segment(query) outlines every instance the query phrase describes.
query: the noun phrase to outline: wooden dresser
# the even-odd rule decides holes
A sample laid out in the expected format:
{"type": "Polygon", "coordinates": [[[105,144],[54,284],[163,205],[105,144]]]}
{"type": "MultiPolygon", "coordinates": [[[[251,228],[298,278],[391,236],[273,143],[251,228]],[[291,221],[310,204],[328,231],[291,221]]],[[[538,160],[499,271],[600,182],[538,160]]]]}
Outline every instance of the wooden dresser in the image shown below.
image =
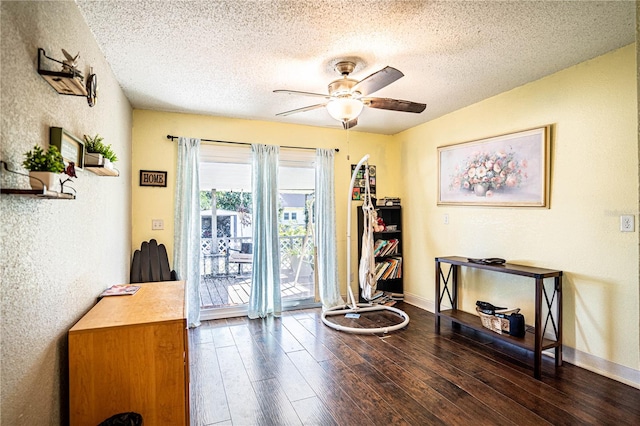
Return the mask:
{"type": "Polygon", "coordinates": [[[189,425],[189,385],[188,338],[183,281],[140,283],[141,288],[133,295],[103,297],[69,332],[69,377],[70,425],[96,425],[117,413],[133,411],[143,415],[144,426],[165,425],[189,425]]]}

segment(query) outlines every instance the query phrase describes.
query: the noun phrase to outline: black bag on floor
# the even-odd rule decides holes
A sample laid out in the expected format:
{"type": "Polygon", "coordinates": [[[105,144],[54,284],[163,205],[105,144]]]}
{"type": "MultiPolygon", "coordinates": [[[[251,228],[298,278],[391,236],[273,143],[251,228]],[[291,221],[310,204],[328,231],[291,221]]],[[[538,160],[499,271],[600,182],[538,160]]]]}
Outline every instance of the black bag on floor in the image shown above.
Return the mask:
{"type": "Polygon", "coordinates": [[[126,413],[120,413],[110,417],[99,424],[98,426],[143,426],[143,419],[141,415],[137,413],[133,412],[128,412],[126,413]]]}

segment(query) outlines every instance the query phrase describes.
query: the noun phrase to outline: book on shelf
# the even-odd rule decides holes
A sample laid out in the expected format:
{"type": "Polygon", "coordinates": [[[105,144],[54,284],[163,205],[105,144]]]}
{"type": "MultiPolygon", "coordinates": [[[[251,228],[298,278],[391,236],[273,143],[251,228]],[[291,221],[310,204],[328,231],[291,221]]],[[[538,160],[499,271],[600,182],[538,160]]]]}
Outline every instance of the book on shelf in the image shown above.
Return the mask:
{"type": "Polygon", "coordinates": [[[377,263],[375,269],[375,275],[377,280],[384,280],[400,278],[402,277],[402,257],[393,257],[377,263]]]}
{"type": "Polygon", "coordinates": [[[381,250],[385,247],[388,242],[387,240],[376,240],[374,243],[374,248],[373,252],[374,256],[378,256],[381,250]]]}
{"type": "Polygon", "coordinates": [[[373,251],[374,256],[379,257],[397,254],[398,247],[399,241],[398,239],[384,240],[381,239],[376,241],[374,244],[374,253],[373,251]]]}
{"type": "Polygon", "coordinates": [[[386,262],[381,262],[376,264],[375,271],[376,280],[380,280],[382,276],[386,270],[389,266],[390,265],[386,262]]]}
{"type": "Polygon", "coordinates": [[[136,293],[141,287],[137,285],[113,285],[107,289],[102,292],[99,297],[111,296],[132,295],[136,293]]]}
{"type": "Polygon", "coordinates": [[[384,292],[380,291],[377,291],[371,298],[370,300],[375,300],[380,298],[384,296],[385,295],[384,292]]]}
{"type": "Polygon", "coordinates": [[[369,303],[374,304],[392,306],[398,301],[403,301],[404,297],[403,293],[397,293],[382,291],[378,291],[375,296],[369,299],[369,303]]]}

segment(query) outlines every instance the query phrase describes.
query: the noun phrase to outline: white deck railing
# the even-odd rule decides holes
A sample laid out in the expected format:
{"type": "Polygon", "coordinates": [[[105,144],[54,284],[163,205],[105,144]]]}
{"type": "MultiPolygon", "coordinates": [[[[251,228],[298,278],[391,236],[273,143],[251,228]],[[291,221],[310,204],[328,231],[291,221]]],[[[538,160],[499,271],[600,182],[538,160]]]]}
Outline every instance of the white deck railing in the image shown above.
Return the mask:
{"type": "MultiPolygon", "coordinates": [[[[232,253],[240,253],[243,244],[252,243],[252,237],[224,237],[215,239],[209,238],[201,238],[201,254],[200,258],[202,275],[228,275],[236,272],[237,266],[230,262],[229,258],[232,253]],[[213,251],[212,247],[217,247],[213,251]]],[[[313,266],[313,240],[310,236],[305,244],[305,236],[279,236],[280,248],[281,270],[292,269],[296,266],[297,259],[303,254],[303,245],[305,245],[304,256],[302,258],[303,263],[313,266]]],[[[250,271],[250,265],[243,266],[239,271],[244,272],[250,271]]]]}

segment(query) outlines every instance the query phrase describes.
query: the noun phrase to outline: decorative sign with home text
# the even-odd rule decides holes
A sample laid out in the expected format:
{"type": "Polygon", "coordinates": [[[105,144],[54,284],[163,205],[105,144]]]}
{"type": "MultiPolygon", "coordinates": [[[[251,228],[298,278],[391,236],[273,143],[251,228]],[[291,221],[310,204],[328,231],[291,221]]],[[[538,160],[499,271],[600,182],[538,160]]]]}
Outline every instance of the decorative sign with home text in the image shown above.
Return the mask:
{"type": "Polygon", "coordinates": [[[160,171],[140,170],[140,186],[153,187],[167,187],[167,171],[160,171]]]}

